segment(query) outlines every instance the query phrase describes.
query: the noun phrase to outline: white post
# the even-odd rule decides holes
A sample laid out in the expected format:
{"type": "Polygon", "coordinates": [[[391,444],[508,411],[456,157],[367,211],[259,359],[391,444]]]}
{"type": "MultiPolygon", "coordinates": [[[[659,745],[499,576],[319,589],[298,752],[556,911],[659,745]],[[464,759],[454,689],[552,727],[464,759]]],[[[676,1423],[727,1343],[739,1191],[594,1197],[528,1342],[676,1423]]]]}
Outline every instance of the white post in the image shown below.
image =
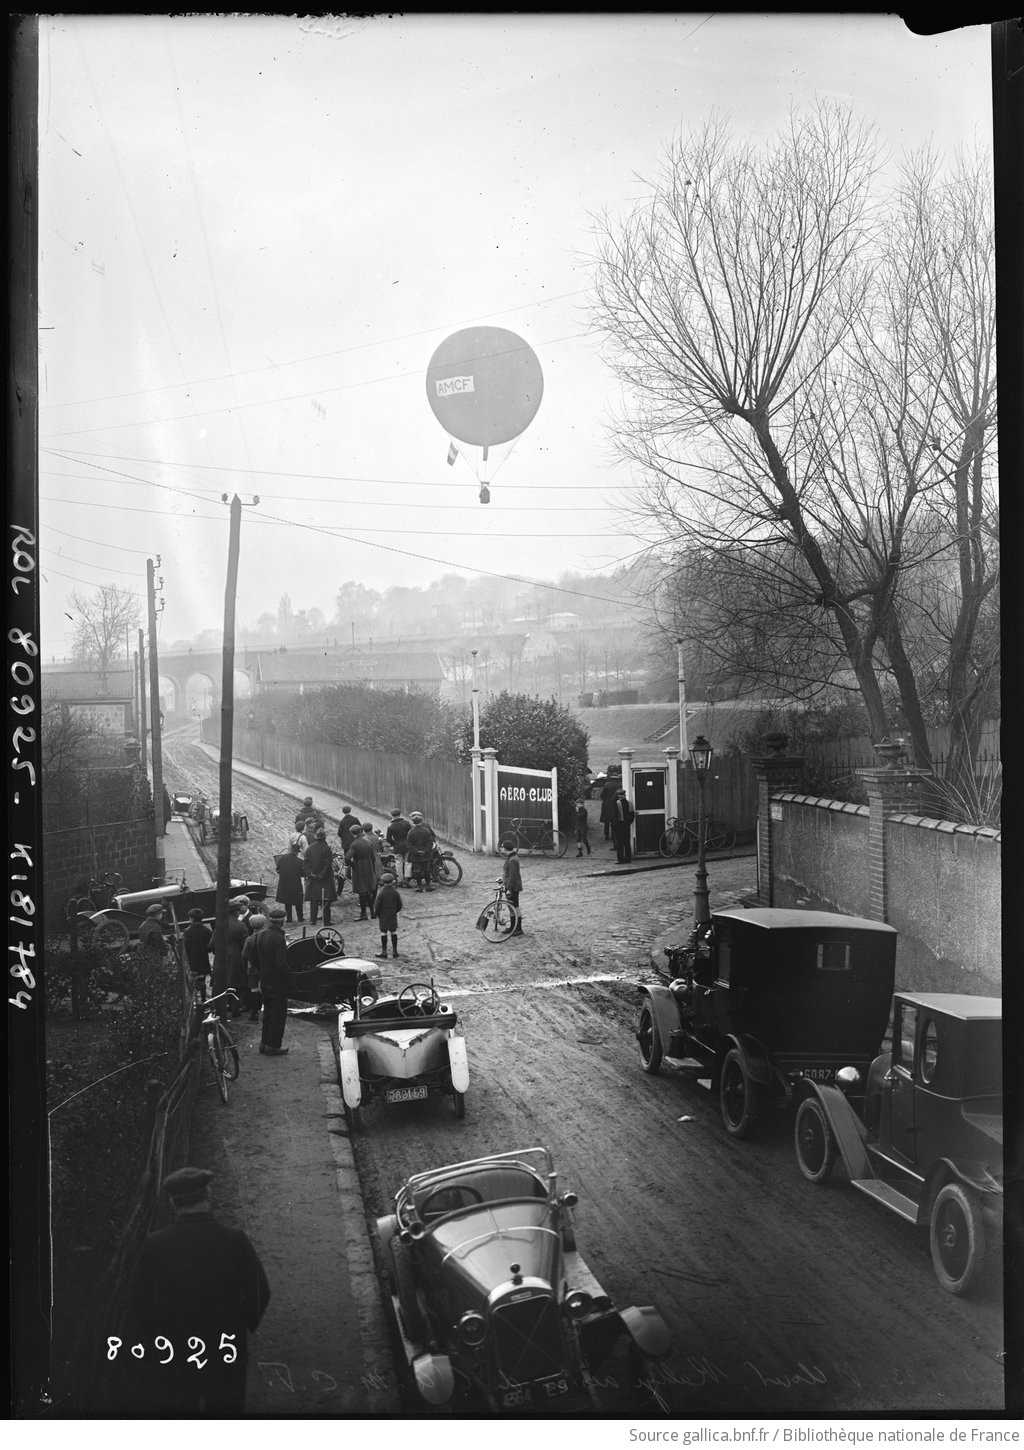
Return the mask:
{"type": "Polygon", "coordinates": [[[551,803],[552,821],[552,830],[557,832],[558,826],[558,799],[557,768],[551,768],[551,779],[552,799],[551,803]]]}
{"type": "Polygon", "coordinates": [[[493,855],[497,853],[498,821],[497,761],[497,751],[489,746],[482,751],[483,758],[485,825],[485,839],[484,844],[486,852],[493,855]]]}
{"type": "MultiPolygon", "coordinates": [[[[634,752],[631,748],[622,748],[617,752],[620,758],[622,774],[622,788],[626,794],[628,800],[632,805],[634,800],[633,785],[632,759],[634,752]]],[[[630,839],[632,850],[635,839],[635,823],[630,839]]]]}
{"type": "Polygon", "coordinates": [[[483,830],[481,816],[483,800],[483,772],[481,766],[481,754],[478,748],[474,746],[471,751],[473,832],[473,853],[480,853],[483,848],[483,830]]]}
{"type": "Polygon", "coordinates": [[[680,758],[684,760],[688,758],[688,746],[686,712],[685,677],[682,638],[677,638],[677,658],[679,709],[680,758]]]}
{"type": "Polygon", "coordinates": [[[668,763],[666,798],[666,828],[669,819],[679,817],[678,787],[678,750],[674,747],[667,747],[663,750],[668,763]]]}

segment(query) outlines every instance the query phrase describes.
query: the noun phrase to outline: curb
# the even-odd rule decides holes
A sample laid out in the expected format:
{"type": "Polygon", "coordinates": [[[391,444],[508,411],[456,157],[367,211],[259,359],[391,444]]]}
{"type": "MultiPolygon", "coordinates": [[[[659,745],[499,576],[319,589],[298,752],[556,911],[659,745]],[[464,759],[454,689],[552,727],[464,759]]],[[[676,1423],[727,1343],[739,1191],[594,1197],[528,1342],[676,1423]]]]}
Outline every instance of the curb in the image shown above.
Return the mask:
{"type": "MultiPolygon", "coordinates": [[[[688,867],[696,867],[696,856],[683,859],[646,861],[637,864],[626,863],[603,869],[587,872],[586,875],[594,878],[635,874],[666,869],[682,869],[688,867]]],[[[705,858],[707,862],[737,860],[753,857],[756,853],[754,847],[750,846],[727,852],[708,853],[705,858]]]]}
{"type": "Polygon", "coordinates": [[[324,1100],[328,1137],[335,1167],[344,1238],[342,1249],[346,1257],[353,1298],[353,1306],[359,1326],[358,1344],[349,1345],[360,1386],[361,1415],[400,1416],[401,1410],[390,1337],[384,1314],[381,1292],[355,1160],[345,1124],[344,1110],[332,1042],[326,1041],[318,1044],[321,1070],[320,1085],[324,1100]]]}

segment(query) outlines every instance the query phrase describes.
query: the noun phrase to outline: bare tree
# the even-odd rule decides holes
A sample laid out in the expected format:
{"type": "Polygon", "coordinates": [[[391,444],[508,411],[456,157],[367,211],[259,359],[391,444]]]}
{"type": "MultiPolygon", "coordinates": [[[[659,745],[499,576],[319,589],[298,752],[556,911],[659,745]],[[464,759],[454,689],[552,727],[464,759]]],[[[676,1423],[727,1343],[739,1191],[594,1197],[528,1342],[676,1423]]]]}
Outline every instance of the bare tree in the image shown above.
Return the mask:
{"type": "Polygon", "coordinates": [[[96,733],[92,722],[64,702],[44,703],[41,714],[40,748],[41,752],[41,778],[45,829],[54,830],[77,826],[83,818],[86,786],[86,747],[96,733]]]}
{"type": "Polygon", "coordinates": [[[141,607],[136,593],[112,584],[99,587],[90,597],[75,590],[69,597],[69,603],[74,613],[74,633],[72,639],[72,653],[74,661],[85,669],[109,670],[128,648],[127,641],[134,642],[141,619],[141,607]]]}
{"type": "Polygon", "coordinates": [[[921,634],[916,577],[950,549],[961,559],[959,599],[949,598],[949,680],[965,720],[965,685],[954,677],[952,640],[969,662],[993,575],[985,543],[994,537],[985,461],[994,400],[983,187],[966,163],[944,183],[926,161],[913,162],[878,228],[871,203],[875,149],[871,133],[836,106],[823,105],[764,148],[734,144],[720,120],[672,146],[651,197],[622,223],[600,222],[594,321],[607,335],[614,364],[633,396],[618,437],[623,452],[644,469],[643,507],[690,561],[703,621],[717,633],[719,662],[773,680],[795,696],[854,684],[862,697],[874,740],[889,736],[896,713],[910,731],[919,763],[929,763],[924,706],[906,640],[912,615],[921,634]],[[980,251],[970,249],[971,227],[980,234],[980,251]],[[973,306],[987,319],[967,325],[973,306]]]}

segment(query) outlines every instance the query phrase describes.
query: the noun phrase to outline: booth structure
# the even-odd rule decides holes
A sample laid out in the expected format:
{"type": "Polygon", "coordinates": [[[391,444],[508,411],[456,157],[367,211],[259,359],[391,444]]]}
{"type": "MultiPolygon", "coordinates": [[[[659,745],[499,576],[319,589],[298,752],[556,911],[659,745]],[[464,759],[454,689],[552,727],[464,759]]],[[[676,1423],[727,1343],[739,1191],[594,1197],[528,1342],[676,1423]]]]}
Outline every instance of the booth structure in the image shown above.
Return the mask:
{"type": "Polygon", "coordinates": [[[658,757],[641,755],[634,760],[634,750],[625,748],[618,751],[621,763],[623,788],[634,809],[632,848],[633,854],[658,854],[661,838],[670,820],[678,816],[678,747],[666,747],[658,757]]]}
{"type": "Polygon", "coordinates": [[[499,838],[517,822],[527,835],[538,837],[543,830],[558,828],[557,769],[543,770],[501,765],[494,748],[472,749],[473,849],[476,853],[497,854],[499,838]]]}

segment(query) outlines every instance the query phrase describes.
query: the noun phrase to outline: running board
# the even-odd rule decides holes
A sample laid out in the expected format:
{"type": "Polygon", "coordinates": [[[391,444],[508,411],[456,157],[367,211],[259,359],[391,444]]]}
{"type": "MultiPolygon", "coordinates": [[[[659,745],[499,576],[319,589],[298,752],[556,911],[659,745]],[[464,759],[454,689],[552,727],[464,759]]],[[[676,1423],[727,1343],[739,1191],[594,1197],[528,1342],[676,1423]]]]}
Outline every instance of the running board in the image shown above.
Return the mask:
{"type": "Polygon", "coordinates": [[[884,1205],[909,1222],[914,1224],[918,1223],[918,1206],[914,1201],[882,1179],[853,1179],[850,1185],[884,1205]]]}
{"type": "Polygon", "coordinates": [[[662,1060],[665,1066],[679,1070],[698,1070],[707,1073],[707,1065],[692,1057],[676,1057],[665,1055],[662,1060]]]}

